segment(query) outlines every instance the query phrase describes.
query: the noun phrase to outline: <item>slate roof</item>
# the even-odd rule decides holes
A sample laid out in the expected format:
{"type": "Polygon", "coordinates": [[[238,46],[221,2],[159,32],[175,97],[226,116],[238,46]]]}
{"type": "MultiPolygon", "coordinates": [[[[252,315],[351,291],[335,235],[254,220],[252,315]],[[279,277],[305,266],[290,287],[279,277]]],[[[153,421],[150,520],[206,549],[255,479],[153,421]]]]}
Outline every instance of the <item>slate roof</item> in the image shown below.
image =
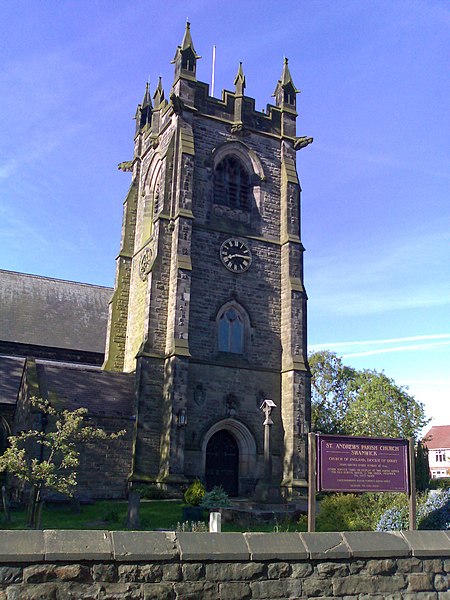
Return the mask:
{"type": "Polygon", "coordinates": [[[108,313],[108,303],[112,294],[112,288],[43,277],[4,270],[0,270],[0,340],[4,341],[57,348],[104,353],[108,313]]]}
{"type": "Polygon", "coordinates": [[[26,359],[18,359],[0,356],[0,403],[2,404],[15,405],[21,381],[25,360],[26,359]]]}
{"type": "Polygon", "coordinates": [[[428,449],[450,449],[450,425],[445,425],[441,426],[432,426],[431,428],[424,437],[424,442],[428,449]]]}
{"type": "Polygon", "coordinates": [[[131,417],[134,413],[134,390],[135,374],[104,371],[97,367],[55,363],[37,360],[36,365],[40,381],[44,381],[48,391],[50,401],[58,408],[66,408],[70,410],[81,407],[87,407],[92,416],[131,417]]]}

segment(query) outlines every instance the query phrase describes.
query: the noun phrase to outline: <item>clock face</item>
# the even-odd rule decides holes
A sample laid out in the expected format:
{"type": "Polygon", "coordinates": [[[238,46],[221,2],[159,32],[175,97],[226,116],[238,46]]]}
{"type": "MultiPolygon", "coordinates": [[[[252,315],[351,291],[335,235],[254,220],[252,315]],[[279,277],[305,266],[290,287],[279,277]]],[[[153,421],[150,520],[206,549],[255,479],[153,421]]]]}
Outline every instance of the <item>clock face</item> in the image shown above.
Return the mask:
{"type": "Polygon", "coordinates": [[[220,258],[225,267],[232,272],[237,273],[241,273],[247,270],[250,266],[252,260],[252,256],[249,248],[246,243],[234,238],[230,238],[223,242],[220,249],[220,258]]]}

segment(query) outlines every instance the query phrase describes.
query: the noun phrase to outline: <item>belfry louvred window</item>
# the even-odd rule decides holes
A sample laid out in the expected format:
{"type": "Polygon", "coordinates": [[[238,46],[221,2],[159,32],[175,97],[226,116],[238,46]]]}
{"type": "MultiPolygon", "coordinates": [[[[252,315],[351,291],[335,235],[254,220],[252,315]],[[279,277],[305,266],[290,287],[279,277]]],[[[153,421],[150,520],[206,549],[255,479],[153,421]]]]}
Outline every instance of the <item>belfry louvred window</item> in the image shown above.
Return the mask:
{"type": "Polygon", "coordinates": [[[243,210],[249,210],[250,206],[249,198],[250,192],[250,181],[249,174],[237,158],[231,156],[227,156],[216,166],[214,177],[214,201],[215,203],[243,210]]]}

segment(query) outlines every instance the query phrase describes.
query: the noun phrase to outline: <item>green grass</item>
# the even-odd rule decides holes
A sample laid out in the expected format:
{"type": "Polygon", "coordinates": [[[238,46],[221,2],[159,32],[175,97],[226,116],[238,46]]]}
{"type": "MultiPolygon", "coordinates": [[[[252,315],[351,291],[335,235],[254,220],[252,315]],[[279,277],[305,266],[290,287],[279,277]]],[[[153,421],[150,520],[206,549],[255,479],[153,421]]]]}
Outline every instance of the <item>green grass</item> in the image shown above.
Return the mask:
{"type": "MultiPolygon", "coordinates": [[[[127,501],[119,501],[105,500],[81,506],[78,513],[69,505],[63,505],[49,504],[44,507],[42,518],[42,529],[95,529],[118,530],[126,529],[127,507],[127,501]]],[[[140,510],[140,530],[156,530],[160,529],[175,530],[178,522],[182,522],[182,509],[183,505],[182,501],[154,500],[150,501],[141,501],[140,510]]],[[[306,530],[300,526],[287,521],[278,522],[274,521],[269,523],[260,523],[247,526],[241,526],[231,523],[225,523],[221,529],[225,532],[233,532],[256,531],[265,532],[306,530]]],[[[11,512],[12,521],[8,525],[4,520],[3,515],[0,514],[0,529],[27,529],[27,514],[25,510],[11,512]]]]}
{"type": "MultiPolygon", "coordinates": [[[[127,514],[127,501],[111,501],[105,500],[86,505],[82,505],[78,514],[70,505],[54,505],[50,504],[45,506],[42,515],[42,529],[99,529],[116,530],[125,529],[127,514]]],[[[147,530],[162,529],[175,529],[177,522],[181,521],[182,509],[182,502],[174,501],[150,501],[141,503],[140,514],[141,529],[147,530]]],[[[27,515],[25,510],[11,512],[12,521],[9,525],[3,520],[0,526],[4,529],[26,529],[27,515]]]]}

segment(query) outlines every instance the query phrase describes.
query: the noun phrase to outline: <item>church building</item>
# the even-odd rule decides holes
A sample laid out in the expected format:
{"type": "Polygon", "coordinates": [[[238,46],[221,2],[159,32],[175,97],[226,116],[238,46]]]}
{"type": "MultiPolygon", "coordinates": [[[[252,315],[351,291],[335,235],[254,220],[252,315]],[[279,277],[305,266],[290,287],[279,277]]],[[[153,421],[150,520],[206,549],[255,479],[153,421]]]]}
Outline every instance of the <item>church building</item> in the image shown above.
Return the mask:
{"type": "MultiPolygon", "coordinates": [[[[96,497],[125,493],[129,481],[180,489],[198,477],[210,488],[220,483],[231,496],[251,497],[264,474],[264,416],[260,407],[267,398],[273,401],[271,434],[272,478],[284,497],[290,497],[306,486],[306,437],[310,421],[310,374],[307,361],[306,296],[303,280],[303,247],[300,236],[300,186],[296,169],[296,151],[308,145],[313,139],[296,135],[296,90],[286,58],[274,92],[275,104],[257,112],[254,99],[245,95],[245,76],[240,63],[232,91],[223,91],[220,99],[210,96],[208,84],[196,80],[197,55],[188,25],[174,56],[174,81],[166,100],[161,78],[152,96],[147,85],[142,103],[137,106],[133,159],[118,166],[131,174],[131,184],[124,203],[122,234],[113,293],[109,302],[104,363],[100,366],[96,357],[40,354],[31,346],[21,352],[17,391],[16,424],[24,416],[31,389],[66,406],[88,406],[95,422],[109,430],[127,428],[126,437],[108,443],[108,451],[87,457],[79,484],[96,497]],[[95,464],[95,473],[103,472],[102,490],[96,489],[88,465],[95,464]]],[[[4,360],[13,361],[14,351],[4,352],[0,329],[0,346],[4,360]]],[[[105,310],[105,288],[97,295],[105,310]]]]}

